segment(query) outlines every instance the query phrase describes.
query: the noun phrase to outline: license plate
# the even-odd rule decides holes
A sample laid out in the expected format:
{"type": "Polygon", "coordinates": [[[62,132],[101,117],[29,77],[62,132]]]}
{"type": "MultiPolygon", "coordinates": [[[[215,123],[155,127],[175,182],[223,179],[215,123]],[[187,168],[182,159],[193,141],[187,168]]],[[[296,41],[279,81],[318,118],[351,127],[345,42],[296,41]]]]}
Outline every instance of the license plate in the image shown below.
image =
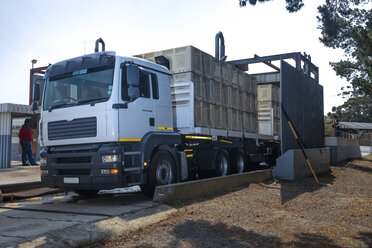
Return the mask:
{"type": "Polygon", "coordinates": [[[64,183],[69,184],[79,184],[79,178],[64,178],[64,183]]]}

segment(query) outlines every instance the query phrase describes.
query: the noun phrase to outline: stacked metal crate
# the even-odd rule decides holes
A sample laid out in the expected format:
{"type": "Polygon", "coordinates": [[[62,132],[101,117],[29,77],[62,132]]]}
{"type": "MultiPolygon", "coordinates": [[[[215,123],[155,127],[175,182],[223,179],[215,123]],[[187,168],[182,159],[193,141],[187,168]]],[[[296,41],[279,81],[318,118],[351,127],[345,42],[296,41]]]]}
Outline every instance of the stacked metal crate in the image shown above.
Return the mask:
{"type": "Polygon", "coordinates": [[[261,134],[275,135],[279,135],[280,131],[280,88],[272,84],[261,84],[257,86],[258,98],[258,132],[261,134]]]}
{"type": "Polygon", "coordinates": [[[179,110],[182,108],[193,108],[193,121],[192,126],[199,127],[228,130],[253,133],[257,133],[257,87],[255,79],[232,65],[218,60],[212,56],[192,46],[171,49],[138,55],[135,56],[148,60],[154,61],[156,56],[164,55],[170,62],[170,69],[172,76],[172,80],[171,84],[174,114],[175,118],[175,126],[179,129],[188,125],[185,121],[180,122],[179,120],[184,120],[183,112],[179,110]]]}

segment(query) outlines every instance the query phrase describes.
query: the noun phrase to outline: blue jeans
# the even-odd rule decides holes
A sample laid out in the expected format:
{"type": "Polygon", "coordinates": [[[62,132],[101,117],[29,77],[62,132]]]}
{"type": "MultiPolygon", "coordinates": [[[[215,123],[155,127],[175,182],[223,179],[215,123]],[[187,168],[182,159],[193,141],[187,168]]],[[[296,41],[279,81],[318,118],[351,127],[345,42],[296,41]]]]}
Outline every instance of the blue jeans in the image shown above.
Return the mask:
{"type": "Polygon", "coordinates": [[[31,142],[29,141],[25,141],[27,142],[21,143],[22,151],[22,164],[26,164],[27,162],[27,157],[31,164],[36,164],[36,163],[32,154],[32,149],[31,142]]]}
{"type": "Polygon", "coordinates": [[[337,129],[336,127],[335,132],[336,137],[340,137],[340,133],[338,127],[337,129]]]}

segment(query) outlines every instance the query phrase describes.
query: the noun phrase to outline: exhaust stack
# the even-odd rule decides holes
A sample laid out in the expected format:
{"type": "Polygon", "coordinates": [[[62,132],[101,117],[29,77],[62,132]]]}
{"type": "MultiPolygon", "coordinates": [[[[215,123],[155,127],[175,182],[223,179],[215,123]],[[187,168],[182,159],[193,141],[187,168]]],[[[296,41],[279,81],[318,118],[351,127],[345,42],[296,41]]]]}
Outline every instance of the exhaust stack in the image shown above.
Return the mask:
{"type": "Polygon", "coordinates": [[[105,50],[105,44],[102,38],[100,38],[96,40],[95,45],[95,52],[99,52],[99,43],[101,43],[102,47],[102,52],[106,51],[105,50]]]}
{"type": "Polygon", "coordinates": [[[221,31],[217,33],[215,39],[215,58],[217,58],[219,60],[225,61],[227,57],[226,55],[225,57],[225,47],[223,34],[221,31]]]}

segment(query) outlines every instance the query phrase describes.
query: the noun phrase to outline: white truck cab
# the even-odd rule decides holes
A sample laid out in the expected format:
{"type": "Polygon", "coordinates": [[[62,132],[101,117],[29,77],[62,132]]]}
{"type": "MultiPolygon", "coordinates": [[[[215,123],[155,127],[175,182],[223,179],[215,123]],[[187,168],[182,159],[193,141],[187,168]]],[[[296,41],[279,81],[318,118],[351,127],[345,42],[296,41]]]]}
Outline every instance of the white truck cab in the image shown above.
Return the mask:
{"type": "Polygon", "coordinates": [[[140,144],[144,140],[153,146],[155,141],[149,143],[149,139],[156,140],[166,137],[169,142],[164,141],[160,143],[174,145],[180,142],[180,135],[173,133],[172,106],[170,88],[170,74],[168,69],[163,66],[142,59],[116,56],[114,52],[99,52],[83,56],[59,62],[49,67],[45,76],[45,86],[41,110],[40,133],[40,139],[44,148],[41,154],[45,162],[41,166],[42,174],[41,178],[43,183],[50,187],[69,188],[84,192],[143,183],[147,180],[141,177],[143,168],[150,163],[149,158],[144,157],[148,145],[140,144]],[[128,174],[127,180],[123,180],[123,174],[128,174]],[[125,156],[129,157],[126,162],[125,156]]]}

